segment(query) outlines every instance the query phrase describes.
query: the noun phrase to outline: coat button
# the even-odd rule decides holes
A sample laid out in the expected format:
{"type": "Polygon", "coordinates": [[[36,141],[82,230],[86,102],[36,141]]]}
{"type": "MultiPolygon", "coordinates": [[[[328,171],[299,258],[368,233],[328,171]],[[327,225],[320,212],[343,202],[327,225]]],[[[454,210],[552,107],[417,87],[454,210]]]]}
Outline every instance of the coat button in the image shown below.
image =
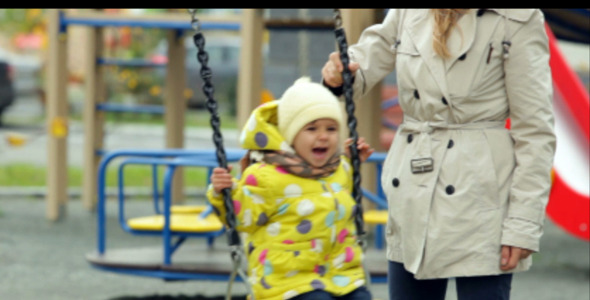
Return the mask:
{"type": "Polygon", "coordinates": [[[394,178],[392,181],[392,182],[393,187],[397,187],[399,186],[399,182],[400,183],[398,178],[394,178]]]}
{"type": "Polygon", "coordinates": [[[444,105],[448,105],[448,103],[445,97],[441,97],[443,98],[441,100],[444,105]]]}
{"type": "Polygon", "coordinates": [[[453,194],[455,190],[453,186],[452,185],[448,185],[445,190],[448,195],[452,195],[453,194]]]}
{"type": "Polygon", "coordinates": [[[448,149],[452,148],[454,145],[454,141],[451,139],[450,139],[447,146],[448,149]]]}
{"type": "Polygon", "coordinates": [[[417,90],[414,90],[414,98],[416,99],[420,99],[420,96],[417,90]]]}
{"type": "Polygon", "coordinates": [[[465,53],[458,58],[458,59],[462,61],[466,58],[466,53],[465,53]]]}
{"type": "Polygon", "coordinates": [[[410,133],[407,137],[407,142],[410,143],[411,143],[413,139],[413,135],[411,134],[410,133]]]}

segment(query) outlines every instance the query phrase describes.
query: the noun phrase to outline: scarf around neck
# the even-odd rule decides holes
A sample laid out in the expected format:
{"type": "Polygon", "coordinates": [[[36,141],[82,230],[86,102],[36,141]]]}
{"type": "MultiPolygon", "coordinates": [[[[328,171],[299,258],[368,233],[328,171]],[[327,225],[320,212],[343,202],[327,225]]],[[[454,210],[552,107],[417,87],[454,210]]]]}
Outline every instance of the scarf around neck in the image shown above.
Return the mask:
{"type": "Polygon", "coordinates": [[[260,151],[262,154],[262,161],[274,165],[283,169],[289,173],[300,177],[307,178],[316,179],[328,176],[335,172],[340,163],[340,153],[335,153],[327,162],[324,166],[319,167],[315,167],[311,165],[298,155],[294,153],[286,151],[260,151]]]}

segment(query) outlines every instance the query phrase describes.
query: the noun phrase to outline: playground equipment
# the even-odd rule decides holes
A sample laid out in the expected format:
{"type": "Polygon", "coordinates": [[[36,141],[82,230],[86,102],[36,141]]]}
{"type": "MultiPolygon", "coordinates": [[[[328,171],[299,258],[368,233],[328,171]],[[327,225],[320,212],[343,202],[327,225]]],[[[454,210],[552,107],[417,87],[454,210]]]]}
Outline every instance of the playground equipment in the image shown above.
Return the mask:
{"type": "MultiPolygon", "coordinates": [[[[211,122],[214,128],[214,139],[217,151],[191,151],[179,149],[145,151],[133,151],[129,150],[105,152],[99,167],[97,184],[98,194],[98,230],[97,251],[86,256],[93,266],[105,270],[135,275],[158,277],[168,280],[183,279],[204,279],[233,281],[236,271],[243,267],[238,252],[242,250],[237,233],[231,226],[221,227],[221,223],[211,215],[209,206],[193,212],[172,213],[181,207],[172,207],[172,194],[175,170],[179,167],[203,167],[209,169],[218,166],[226,167],[228,161],[235,161],[242,157],[243,152],[233,151],[226,157],[218,127],[219,123],[215,103],[212,96],[213,88],[205,79],[204,91],[208,99],[208,104],[212,117],[211,122]],[[125,218],[123,167],[130,164],[142,164],[151,165],[155,171],[156,166],[166,166],[166,174],[164,180],[163,209],[160,210],[157,197],[158,192],[154,191],[154,209],[156,216],[129,219],[125,218]],[[123,249],[106,251],[105,196],[105,169],[114,159],[125,157],[119,168],[119,222],[122,228],[129,233],[143,235],[162,235],[163,246],[144,251],[136,249],[123,249]],[[179,247],[190,237],[207,237],[210,246],[213,239],[225,231],[229,232],[229,247],[213,251],[205,249],[194,249],[189,246],[179,247]],[[200,253],[205,262],[195,262],[194,255],[190,261],[184,259],[183,253],[200,253]],[[237,258],[231,267],[226,263],[228,254],[231,258],[237,258]],[[174,252],[175,262],[171,261],[174,252]],[[217,164],[213,156],[217,157],[217,164]]],[[[380,255],[369,255],[375,259],[369,264],[370,274],[374,282],[385,282],[386,271],[380,255]]],[[[367,190],[361,191],[357,160],[355,199],[359,202],[365,191],[368,198],[377,201],[378,208],[383,209],[386,205],[380,197],[367,190]]],[[[210,73],[206,66],[206,56],[201,49],[204,45],[202,38],[195,35],[195,42],[199,50],[198,58],[203,65],[201,71],[206,78],[210,73]]],[[[367,223],[381,225],[386,221],[385,214],[373,214],[367,223]]],[[[377,164],[378,171],[385,156],[384,153],[376,153],[368,160],[377,164]]],[[[357,222],[361,232],[365,230],[362,221],[362,210],[358,211],[357,222]]],[[[346,51],[344,33],[341,28],[339,37],[343,51],[346,51]]],[[[356,126],[354,116],[348,122],[356,126]]],[[[383,244],[379,231],[378,244],[383,244]]],[[[238,280],[245,280],[243,272],[238,280]]],[[[353,146],[352,152],[355,156],[357,151],[353,146]]],[[[158,179],[154,176],[154,188],[158,179]]],[[[228,220],[228,225],[236,221],[228,220]]],[[[347,110],[354,112],[354,107],[347,110]]],[[[232,201],[227,197],[226,203],[232,201]]],[[[356,133],[353,127],[352,132],[356,133]]]]}
{"type": "MultiPolygon", "coordinates": [[[[97,250],[86,255],[87,261],[94,267],[106,271],[130,275],[160,278],[166,280],[209,280],[232,281],[232,273],[235,267],[229,259],[232,250],[229,246],[216,244],[213,248],[213,239],[225,233],[220,221],[211,214],[210,207],[173,205],[171,198],[172,182],[178,167],[188,167],[205,168],[209,171],[218,166],[216,150],[198,150],[170,149],[168,150],[117,150],[108,152],[100,162],[98,174],[97,230],[97,250]],[[153,167],[156,177],[155,166],[165,166],[163,182],[162,201],[160,204],[156,191],[153,199],[154,215],[129,218],[125,217],[124,168],[128,165],[149,165],[153,167]],[[119,182],[118,205],[118,221],[123,230],[135,235],[162,236],[162,244],[158,246],[138,248],[125,248],[107,247],[106,182],[106,169],[119,159],[124,159],[118,166],[119,182]],[[186,243],[188,238],[207,238],[207,245],[186,243]]],[[[367,267],[373,283],[386,283],[387,269],[383,261],[383,253],[380,246],[366,248],[367,267]]],[[[386,210],[375,211],[371,210],[364,213],[366,224],[383,224],[386,219],[386,210]]],[[[376,203],[380,209],[386,209],[386,204],[381,194],[377,195],[363,189],[365,198],[376,203]]],[[[225,149],[227,162],[236,162],[246,153],[243,149],[225,149]]],[[[386,153],[374,153],[366,162],[376,164],[379,171],[386,153]]],[[[383,245],[381,230],[375,233],[376,243],[383,245]]],[[[158,186],[158,180],[155,176],[153,185],[158,186]]]]}
{"type": "MultiPolygon", "coordinates": [[[[88,208],[96,208],[100,219],[100,211],[104,209],[104,181],[100,181],[101,172],[100,158],[111,161],[110,155],[126,159],[120,168],[132,164],[142,164],[164,166],[166,170],[163,207],[159,218],[139,226],[137,220],[120,220],[132,234],[162,235],[163,245],[140,252],[136,249],[123,249],[105,252],[106,233],[99,228],[99,252],[87,255],[88,260],[98,268],[121,273],[162,278],[167,280],[184,279],[230,280],[232,266],[226,262],[231,249],[217,246],[215,250],[187,245],[180,247],[188,237],[204,237],[210,240],[222,234],[222,230],[211,222],[211,227],[203,232],[195,232],[176,226],[179,214],[171,214],[177,207],[173,207],[175,186],[180,180],[172,180],[174,172],[180,167],[211,168],[215,157],[213,151],[206,153],[183,150],[181,137],[183,122],[180,90],[184,88],[182,55],[179,42],[182,31],[191,28],[184,15],[179,23],[177,17],[161,18],[156,22],[143,18],[130,20],[128,16],[112,16],[105,18],[101,13],[83,13],[74,17],[66,13],[55,11],[52,16],[50,58],[48,62],[48,125],[51,135],[48,146],[49,165],[48,180],[48,219],[57,219],[64,208],[66,199],[65,186],[67,122],[67,114],[65,104],[65,45],[64,30],[71,25],[88,26],[87,37],[95,50],[88,63],[91,67],[86,76],[88,83],[84,120],[87,131],[85,147],[86,159],[84,186],[84,201],[88,208]],[[117,109],[104,103],[101,87],[100,66],[115,62],[100,61],[100,29],[105,26],[151,26],[170,29],[168,74],[175,74],[179,77],[168,79],[165,113],[167,130],[170,140],[166,145],[171,152],[161,151],[133,153],[129,152],[105,152],[101,150],[102,128],[102,111],[117,109]],[[194,254],[203,253],[202,259],[209,262],[194,263],[194,254]],[[171,260],[173,252],[176,260],[171,260]]],[[[247,115],[260,99],[262,65],[260,51],[263,29],[272,23],[264,20],[260,10],[243,10],[242,19],[234,20],[231,30],[240,30],[243,39],[248,42],[243,46],[238,89],[238,123],[242,125],[247,115]]],[[[588,204],[588,196],[574,192],[556,171],[556,179],[548,209],[548,216],[570,233],[588,240],[588,204]],[[575,196],[576,202],[562,202],[564,190],[575,196]]],[[[380,120],[373,117],[374,112],[380,110],[380,101],[366,101],[357,114],[359,119],[359,130],[372,144],[376,144],[380,120]]],[[[375,13],[371,10],[343,10],[344,24],[350,37],[357,37],[364,28],[373,23],[375,13]]],[[[556,83],[565,101],[578,107],[573,110],[588,130],[587,97],[570,95],[569,83],[556,83]]],[[[385,282],[386,270],[381,260],[371,260],[381,256],[373,254],[376,249],[367,249],[368,265],[373,282],[385,282]]],[[[366,211],[365,222],[369,224],[382,224],[387,216],[381,212],[366,211]]],[[[293,22],[283,22],[289,30],[305,25],[316,29],[326,25],[321,22],[293,22]]],[[[364,196],[377,202],[377,207],[383,210],[386,206],[383,195],[363,190],[364,196]]],[[[378,172],[362,173],[369,183],[379,177],[378,172]]],[[[190,213],[207,217],[209,212],[206,206],[200,211],[190,213]]],[[[211,26],[227,27],[218,20],[211,20],[211,26]]],[[[571,71],[553,77],[569,78],[571,71]]],[[[555,71],[564,68],[558,63],[551,66],[555,71]]],[[[377,155],[371,161],[380,162],[384,158],[377,155]]],[[[123,185],[121,180],[120,199],[124,198],[123,185]]],[[[281,22],[273,21],[272,26],[281,26],[281,22]]],[[[203,24],[208,24],[209,18],[202,18],[203,24]]],[[[561,58],[559,54],[552,53],[552,57],[561,58]]],[[[154,210],[158,213],[159,206],[155,204],[154,210]]],[[[375,235],[378,240],[382,234],[375,235]]],[[[369,96],[376,100],[380,98],[369,96]]]]}
{"type": "MultiPolygon", "coordinates": [[[[97,169],[103,150],[103,120],[105,111],[130,111],[129,107],[116,106],[105,102],[103,75],[103,66],[109,64],[129,64],[138,62],[103,60],[102,32],[104,27],[131,26],[168,29],[169,33],[167,37],[169,46],[164,99],[164,107],[134,107],[134,111],[144,110],[158,113],[165,110],[166,148],[183,148],[184,107],[182,92],[185,86],[184,61],[184,49],[181,42],[182,33],[191,27],[185,15],[172,13],[146,16],[107,15],[99,11],[81,10],[75,12],[62,10],[49,10],[49,44],[47,66],[47,125],[49,136],[48,142],[47,203],[46,217],[50,220],[57,220],[64,215],[67,202],[67,155],[68,117],[66,98],[67,56],[68,41],[66,29],[70,26],[81,26],[85,29],[86,45],[90,52],[84,63],[86,67],[85,79],[86,89],[83,118],[84,126],[84,167],[82,200],[86,209],[95,210],[97,185],[97,169]]],[[[294,19],[266,20],[262,9],[244,9],[240,17],[222,17],[202,16],[202,30],[239,30],[243,42],[240,55],[240,64],[237,88],[237,126],[244,125],[250,111],[259,104],[262,92],[262,47],[265,28],[290,30],[305,29],[322,29],[333,28],[333,21],[303,20],[294,19]]],[[[359,132],[372,144],[377,144],[378,133],[375,129],[381,125],[372,113],[379,110],[379,89],[375,88],[358,110],[359,132]]],[[[343,9],[344,23],[349,38],[356,39],[364,28],[374,23],[376,19],[376,9],[343,9]]],[[[182,191],[181,180],[177,180],[173,189],[173,199],[181,199],[182,191]]],[[[367,182],[375,182],[374,171],[368,168],[362,172],[367,182]]]]}
{"type": "MultiPolygon", "coordinates": [[[[66,91],[67,61],[67,27],[72,26],[84,26],[87,47],[91,53],[85,58],[86,71],[85,75],[86,87],[83,118],[85,131],[83,190],[83,203],[89,209],[94,209],[96,198],[97,167],[99,162],[103,144],[103,116],[105,111],[127,111],[144,112],[148,110],[165,110],[166,148],[183,148],[184,105],[182,92],[184,88],[184,47],[179,41],[183,31],[191,28],[184,17],[177,14],[163,14],[151,16],[128,16],[105,14],[98,11],[84,10],[74,12],[62,10],[49,10],[49,56],[47,62],[47,118],[49,135],[48,148],[48,167],[47,218],[51,220],[58,220],[63,213],[67,199],[66,191],[67,149],[66,144],[68,131],[66,91]],[[169,42],[167,72],[164,108],[142,107],[131,108],[116,106],[105,102],[103,75],[103,66],[115,64],[129,64],[129,62],[106,60],[102,59],[103,48],[102,37],[103,28],[109,26],[136,26],[150,28],[161,28],[169,30],[167,38],[169,42]]],[[[237,18],[212,18],[204,18],[203,29],[239,30],[241,21],[237,18]]],[[[177,184],[174,194],[180,194],[181,186],[177,184]]]]}
{"type": "Polygon", "coordinates": [[[553,172],[553,184],[547,209],[548,217],[571,235],[590,242],[590,200],[588,192],[588,180],[590,133],[590,101],[588,93],[578,77],[568,65],[558,47],[556,39],[548,25],[546,29],[550,40],[551,57],[550,62],[554,83],[554,99],[556,110],[556,128],[559,144],[556,155],[553,172]]]}

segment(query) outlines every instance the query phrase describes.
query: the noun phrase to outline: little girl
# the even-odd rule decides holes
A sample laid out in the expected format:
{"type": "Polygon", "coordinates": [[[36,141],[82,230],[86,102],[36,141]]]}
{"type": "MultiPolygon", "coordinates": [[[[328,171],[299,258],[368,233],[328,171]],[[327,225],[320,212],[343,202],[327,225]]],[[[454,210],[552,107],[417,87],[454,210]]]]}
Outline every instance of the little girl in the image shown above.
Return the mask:
{"type": "MultiPolygon", "coordinates": [[[[285,92],[281,99],[263,104],[254,110],[242,132],[240,140],[242,147],[249,150],[248,157],[251,164],[245,168],[239,180],[232,178],[227,169],[215,168],[211,177],[211,184],[207,193],[208,199],[224,221],[225,215],[221,190],[230,187],[234,204],[238,230],[246,234],[244,242],[247,249],[249,274],[256,300],[274,300],[335,299],[350,300],[371,299],[371,294],[365,286],[365,273],[362,266],[362,249],[357,245],[354,218],[356,204],[352,196],[352,167],[349,161],[347,148],[342,156],[344,124],[342,112],[337,99],[324,87],[305,78],[300,78],[285,92]]],[[[357,147],[361,161],[365,161],[374,151],[360,138],[357,147]]]]}

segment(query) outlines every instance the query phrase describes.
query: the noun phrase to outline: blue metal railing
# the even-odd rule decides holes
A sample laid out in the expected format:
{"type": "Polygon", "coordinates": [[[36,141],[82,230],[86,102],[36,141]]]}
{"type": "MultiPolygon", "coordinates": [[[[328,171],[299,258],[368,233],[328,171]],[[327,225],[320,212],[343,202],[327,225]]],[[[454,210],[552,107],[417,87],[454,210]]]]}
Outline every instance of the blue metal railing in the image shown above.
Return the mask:
{"type": "MultiPolygon", "coordinates": [[[[170,149],[166,150],[118,150],[105,153],[99,165],[98,174],[97,233],[97,253],[102,256],[106,250],[106,170],[110,163],[119,158],[124,158],[118,166],[118,174],[119,178],[118,185],[119,190],[118,197],[119,223],[124,230],[133,234],[142,235],[158,235],[162,237],[163,255],[163,265],[170,265],[172,255],[188,237],[206,237],[211,240],[224,233],[223,231],[204,233],[172,232],[170,228],[172,203],[171,196],[172,183],[175,170],[179,167],[193,166],[207,168],[209,174],[218,164],[214,150],[201,150],[170,149]],[[154,209],[157,213],[161,212],[164,218],[164,228],[160,231],[153,231],[135,230],[129,227],[125,219],[124,190],[124,169],[126,165],[152,165],[154,192],[154,209]],[[163,178],[162,209],[159,208],[157,166],[165,166],[166,170],[163,178]],[[171,242],[174,237],[178,238],[176,242],[171,242]]],[[[208,275],[204,277],[198,274],[186,274],[180,275],[163,271],[140,273],[135,270],[127,270],[123,268],[119,270],[106,267],[99,267],[111,271],[135,275],[149,276],[170,279],[211,279],[208,275]]],[[[376,204],[378,209],[386,209],[387,205],[378,180],[376,195],[363,188],[363,196],[376,204]]],[[[386,153],[373,153],[366,162],[376,164],[378,179],[380,176],[386,153]]],[[[228,149],[226,153],[228,162],[238,162],[247,151],[241,149],[228,149]]],[[[383,244],[383,226],[379,225],[376,228],[376,245],[379,250],[383,244]]],[[[211,208],[200,213],[204,217],[211,212],[211,208]]],[[[223,275],[221,281],[226,279],[223,275]]]]}

